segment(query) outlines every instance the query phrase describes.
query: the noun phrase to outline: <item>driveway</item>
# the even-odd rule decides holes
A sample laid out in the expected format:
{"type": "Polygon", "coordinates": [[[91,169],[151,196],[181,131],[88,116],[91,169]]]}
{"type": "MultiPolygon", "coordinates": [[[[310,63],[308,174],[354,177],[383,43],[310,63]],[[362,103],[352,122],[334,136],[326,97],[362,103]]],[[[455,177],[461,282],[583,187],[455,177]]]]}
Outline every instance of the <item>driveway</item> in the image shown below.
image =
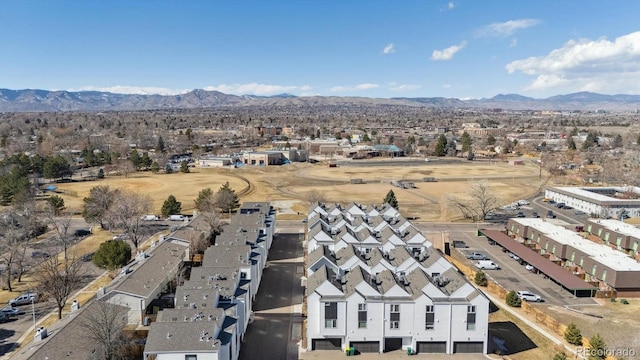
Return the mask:
{"type": "Polygon", "coordinates": [[[298,346],[302,333],[302,321],[301,310],[303,295],[300,278],[304,273],[302,242],[304,233],[277,233],[273,242],[255,301],[253,305],[254,314],[253,321],[248,327],[240,352],[239,360],[262,359],[298,359],[298,346]]]}

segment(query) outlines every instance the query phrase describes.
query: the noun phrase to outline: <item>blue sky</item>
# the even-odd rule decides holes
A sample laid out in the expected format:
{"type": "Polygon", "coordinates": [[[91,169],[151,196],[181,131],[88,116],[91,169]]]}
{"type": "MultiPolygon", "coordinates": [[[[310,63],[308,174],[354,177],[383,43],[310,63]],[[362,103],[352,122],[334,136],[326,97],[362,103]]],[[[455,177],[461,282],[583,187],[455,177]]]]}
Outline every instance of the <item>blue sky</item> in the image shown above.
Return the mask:
{"type": "Polygon", "coordinates": [[[433,97],[482,98],[504,93],[517,93],[538,98],[580,91],[590,91],[608,94],[640,94],[640,1],[545,1],[479,1],[348,0],[176,1],[70,1],[0,0],[0,88],[25,89],[101,90],[123,93],[149,93],[176,94],[199,88],[235,94],[271,95],[285,92],[300,95],[389,97],[433,97]]]}

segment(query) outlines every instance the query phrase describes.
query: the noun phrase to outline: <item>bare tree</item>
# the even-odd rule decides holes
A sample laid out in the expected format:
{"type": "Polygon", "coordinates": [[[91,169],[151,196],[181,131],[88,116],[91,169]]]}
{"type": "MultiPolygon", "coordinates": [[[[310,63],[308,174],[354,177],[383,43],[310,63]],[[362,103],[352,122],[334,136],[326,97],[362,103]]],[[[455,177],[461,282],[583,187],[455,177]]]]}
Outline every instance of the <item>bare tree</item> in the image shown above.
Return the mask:
{"type": "Polygon", "coordinates": [[[324,203],[322,202],[326,202],[326,198],[325,194],[316,189],[314,189],[307,194],[307,200],[310,206],[318,203],[319,202],[324,203]]]}
{"type": "Polygon", "coordinates": [[[40,290],[53,298],[56,303],[58,314],[58,319],[62,319],[62,310],[72,292],[80,285],[82,277],[81,268],[82,270],[82,262],[71,257],[67,257],[62,259],[58,256],[54,255],[41,263],[37,271],[34,275],[38,281],[40,290]]]}
{"type": "Polygon", "coordinates": [[[141,217],[148,213],[151,208],[151,199],[147,196],[135,193],[120,191],[114,198],[113,203],[108,212],[108,217],[115,228],[120,228],[128,235],[137,251],[138,249],[140,240],[145,235],[141,233],[141,228],[142,222],[141,217]]]}
{"type": "Polygon", "coordinates": [[[26,236],[25,231],[20,225],[16,214],[7,210],[0,217],[0,259],[5,263],[6,282],[5,284],[8,291],[12,291],[11,281],[14,271],[14,266],[21,263],[24,253],[23,246],[26,236]]]}
{"type": "Polygon", "coordinates": [[[102,301],[95,301],[82,313],[82,317],[79,322],[81,327],[85,330],[86,337],[95,352],[96,359],[108,360],[127,359],[127,346],[129,339],[124,333],[124,329],[127,323],[127,307],[117,305],[102,301]]]}
{"type": "Polygon", "coordinates": [[[489,212],[497,208],[500,203],[499,199],[495,196],[486,182],[476,182],[471,184],[466,199],[459,198],[455,196],[451,196],[448,198],[449,204],[461,211],[465,217],[471,217],[475,220],[484,220],[489,212]]]}
{"type": "Polygon", "coordinates": [[[64,259],[68,259],[68,253],[69,249],[73,244],[73,235],[68,233],[72,224],[73,215],[73,211],[69,210],[61,212],[59,216],[56,216],[56,211],[52,207],[47,205],[43,213],[48,222],[53,228],[56,233],[55,241],[62,249],[64,259]]]}
{"type": "Polygon", "coordinates": [[[103,230],[106,226],[106,216],[117,194],[121,190],[117,189],[112,190],[107,186],[95,186],[90,190],[89,195],[83,199],[84,207],[82,215],[87,222],[99,224],[103,230]]]}
{"type": "Polygon", "coordinates": [[[196,209],[201,212],[201,216],[205,219],[210,228],[212,238],[212,242],[215,242],[215,238],[220,234],[222,226],[221,217],[217,207],[217,201],[216,196],[209,187],[200,191],[197,199],[194,201],[196,209]]]}

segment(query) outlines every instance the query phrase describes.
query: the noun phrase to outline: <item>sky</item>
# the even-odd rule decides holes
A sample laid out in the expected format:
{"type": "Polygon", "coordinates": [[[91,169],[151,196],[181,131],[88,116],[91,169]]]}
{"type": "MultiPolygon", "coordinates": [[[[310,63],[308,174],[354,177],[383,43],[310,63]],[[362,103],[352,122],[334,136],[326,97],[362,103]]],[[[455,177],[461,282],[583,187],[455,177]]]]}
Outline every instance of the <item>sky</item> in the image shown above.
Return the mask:
{"type": "Polygon", "coordinates": [[[483,0],[422,1],[412,0],[256,0],[200,1],[68,0],[62,1],[0,0],[0,89],[90,90],[143,94],[180,94],[196,89],[215,90],[231,94],[272,95],[286,93],[302,96],[424,97],[489,98],[499,94],[515,93],[536,98],[585,91],[607,94],[640,94],[640,1],[550,0],[521,1],[483,0]]]}

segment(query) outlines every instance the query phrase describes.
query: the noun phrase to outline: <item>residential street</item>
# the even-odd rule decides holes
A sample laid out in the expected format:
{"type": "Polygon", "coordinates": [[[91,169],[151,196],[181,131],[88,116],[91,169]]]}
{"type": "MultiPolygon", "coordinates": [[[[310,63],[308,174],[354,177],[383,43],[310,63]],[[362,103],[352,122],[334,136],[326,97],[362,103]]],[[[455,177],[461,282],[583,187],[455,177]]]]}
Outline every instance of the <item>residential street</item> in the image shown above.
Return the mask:
{"type": "Polygon", "coordinates": [[[294,233],[279,233],[274,240],[263,275],[259,290],[254,303],[254,321],[249,325],[240,353],[240,360],[261,359],[298,359],[298,342],[301,336],[302,317],[300,313],[303,296],[303,289],[300,284],[300,278],[304,273],[302,242],[304,234],[294,233]]]}

